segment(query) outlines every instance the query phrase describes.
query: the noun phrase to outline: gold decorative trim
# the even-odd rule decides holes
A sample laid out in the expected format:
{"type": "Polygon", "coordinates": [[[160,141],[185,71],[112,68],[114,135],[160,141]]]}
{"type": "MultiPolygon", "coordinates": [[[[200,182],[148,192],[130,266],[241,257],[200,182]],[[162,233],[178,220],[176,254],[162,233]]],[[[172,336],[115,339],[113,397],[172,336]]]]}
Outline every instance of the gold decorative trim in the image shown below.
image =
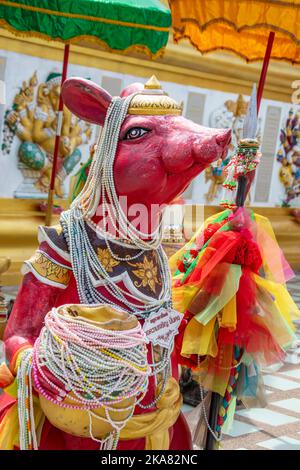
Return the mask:
{"type": "MultiPolygon", "coordinates": [[[[218,17],[220,18],[215,18],[201,25],[196,18],[181,18],[181,23],[192,23],[196,24],[200,31],[204,31],[213,25],[217,24],[217,23],[221,24],[225,24],[229,26],[238,33],[242,31],[248,31],[260,29],[263,29],[276,32],[279,32],[286,36],[291,38],[296,45],[300,45],[300,40],[291,32],[272,24],[268,23],[259,23],[252,25],[246,25],[238,26],[233,22],[223,17],[218,17]]],[[[174,32],[175,30],[178,34],[183,33],[185,27],[183,25],[182,28],[174,28],[174,32]]],[[[267,30],[266,33],[267,38],[267,30]]]]}
{"type": "MultiPolygon", "coordinates": [[[[189,40],[192,45],[202,54],[207,54],[215,52],[218,52],[222,50],[230,52],[246,61],[247,63],[251,63],[259,61],[262,61],[262,57],[249,58],[245,55],[238,51],[233,48],[227,47],[223,47],[201,48],[193,41],[189,35],[182,34],[180,37],[174,38],[174,43],[178,43],[184,39],[189,40]]],[[[300,65],[300,60],[291,60],[286,58],[280,57],[274,57],[270,57],[275,60],[293,65],[300,65]]],[[[277,98],[272,98],[275,99],[277,98]]]]}
{"type": "Polygon", "coordinates": [[[134,96],[131,102],[128,110],[128,114],[135,115],[182,115],[182,107],[175,100],[171,98],[163,91],[161,86],[154,74],[146,83],[143,90],[134,96]]]}
{"type": "Polygon", "coordinates": [[[17,8],[29,11],[46,14],[53,16],[58,16],[68,18],[78,19],[95,22],[117,25],[134,28],[144,29],[165,32],[169,32],[169,27],[161,27],[153,25],[146,25],[116,20],[94,16],[89,15],[85,15],[74,13],[60,12],[55,10],[47,9],[41,7],[37,7],[30,5],[25,5],[21,3],[7,1],[5,0],[0,0],[0,5],[9,6],[7,7],[17,8]]]}
{"type": "Polygon", "coordinates": [[[162,283],[158,279],[158,268],[156,264],[150,258],[149,260],[145,254],[142,262],[132,263],[128,262],[129,265],[137,268],[132,271],[135,276],[140,280],[140,282],[136,281],[134,283],[135,286],[139,288],[142,287],[149,287],[152,292],[155,293],[157,288],[162,283]]]}
{"type": "Polygon", "coordinates": [[[29,268],[31,272],[39,278],[43,282],[53,285],[62,287],[66,287],[70,281],[71,275],[71,269],[64,266],[46,255],[44,252],[37,250],[33,256],[29,260],[25,262],[26,267],[24,271],[29,268]]]}
{"type": "Polygon", "coordinates": [[[106,271],[108,273],[112,273],[114,268],[120,264],[120,261],[117,260],[113,258],[110,252],[107,248],[98,248],[97,251],[97,256],[100,262],[106,271]]]}
{"type": "Polygon", "coordinates": [[[150,79],[145,83],[144,87],[145,91],[147,89],[149,89],[154,90],[152,89],[161,90],[162,88],[160,82],[158,80],[155,75],[152,75],[150,79]]]}
{"type": "Polygon", "coordinates": [[[0,26],[2,27],[17,37],[30,39],[31,38],[41,39],[48,42],[54,42],[62,44],[69,44],[80,45],[80,42],[85,41],[96,44],[101,47],[105,51],[112,53],[118,54],[125,55],[132,53],[144,54],[152,60],[156,59],[163,56],[165,51],[165,47],[161,47],[154,55],[147,46],[141,44],[137,44],[130,46],[126,49],[122,50],[110,48],[110,46],[104,41],[94,36],[86,35],[80,35],[70,39],[66,41],[64,41],[59,38],[53,38],[45,34],[32,31],[27,32],[25,31],[21,32],[16,30],[8,23],[4,19],[0,19],[0,26]]]}
{"type": "Polygon", "coordinates": [[[128,110],[128,114],[133,115],[179,115],[183,114],[181,109],[176,110],[171,108],[167,109],[158,109],[160,108],[155,109],[154,107],[151,109],[139,109],[132,107],[128,110]]]}
{"type": "MultiPolygon", "coordinates": [[[[268,6],[270,6],[270,4],[272,4],[285,7],[291,7],[296,9],[300,9],[300,5],[295,3],[295,1],[291,1],[289,2],[285,0],[253,0],[257,3],[262,3],[268,6]]],[[[243,1],[248,4],[249,0],[234,0],[237,2],[243,2],[243,1]]],[[[170,5],[174,4],[177,0],[168,0],[170,5]]]]}

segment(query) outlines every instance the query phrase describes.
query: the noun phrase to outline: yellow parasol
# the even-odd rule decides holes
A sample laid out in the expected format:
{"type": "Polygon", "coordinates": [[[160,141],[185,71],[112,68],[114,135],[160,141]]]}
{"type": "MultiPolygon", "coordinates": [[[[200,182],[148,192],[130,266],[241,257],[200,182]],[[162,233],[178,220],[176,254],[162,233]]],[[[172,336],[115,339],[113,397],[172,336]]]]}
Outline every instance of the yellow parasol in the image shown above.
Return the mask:
{"type": "Polygon", "coordinates": [[[174,41],[177,42],[186,37],[202,54],[222,49],[231,51],[248,61],[255,61],[264,59],[266,45],[270,30],[276,34],[270,58],[288,61],[292,63],[300,63],[300,0],[195,0],[191,1],[181,0],[169,0],[172,16],[174,41]]]}

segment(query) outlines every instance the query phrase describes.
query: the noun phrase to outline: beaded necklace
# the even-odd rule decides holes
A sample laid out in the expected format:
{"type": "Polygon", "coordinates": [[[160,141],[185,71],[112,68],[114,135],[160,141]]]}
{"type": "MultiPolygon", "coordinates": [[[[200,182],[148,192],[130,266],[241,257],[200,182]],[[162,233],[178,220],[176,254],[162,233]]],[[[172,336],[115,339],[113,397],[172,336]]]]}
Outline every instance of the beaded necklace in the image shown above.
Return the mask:
{"type": "Polygon", "coordinates": [[[132,94],[124,99],[117,97],[113,98],[108,110],[102,131],[99,137],[94,157],[92,161],[85,186],[71,205],[71,210],[78,207],[82,210],[82,214],[87,220],[92,218],[95,214],[99,205],[100,199],[103,207],[103,224],[105,228],[107,218],[121,238],[129,239],[133,245],[142,249],[158,248],[161,242],[161,222],[152,233],[144,233],[136,228],[128,219],[121,206],[114,182],[113,170],[116,151],[118,143],[121,126],[126,116],[129,105],[132,99],[136,95],[132,94]]]}
{"type": "MultiPolygon", "coordinates": [[[[171,293],[171,278],[168,265],[168,260],[161,246],[161,228],[160,223],[153,233],[147,234],[140,231],[130,223],[121,206],[114,182],[113,169],[115,157],[121,126],[126,116],[130,102],[134,94],[124,99],[117,97],[113,99],[107,113],[103,129],[99,138],[94,156],[84,188],[73,202],[69,210],[63,213],[61,217],[61,223],[70,254],[74,276],[76,281],[80,302],[84,304],[94,304],[105,303],[117,307],[121,305],[127,312],[133,314],[142,320],[164,308],[168,310],[172,308],[171,293]],[[129,292],[124,290],[112,280],[95,252],[88,235],[86,227],[87,223],[102,234],[111,255],[118,261],[126,261],[135,259],[146,251],[157,249],[159,267],[162,278],[162,289],[158,298],[150,298],[137,305],[136,298],[129,292]],[[114,239],[110,234],[103,231],[92,221],[101,200],[103,210],[103,228],[108,220],[120,236],[114,239]],[[124,246],[122,239],[128,241],[127,247],[140,250],[137,254],[123,258],[113,252],[109,242],[112,238],[117,245],[124,246]],[[98,291],[96,285],[100,278],[103,281],[107,294],[105,295],[98,291]]],[[[163,372],[163,384],[165,384],[169,371],[170,356],[173,344],[168,348],[163,348],[161,359],[158,363],[151,364],[151,375],[156,375],[163,372]]],[[[154,402],[146,407],[151,407],[159,400],[158,396],[154,402]]],[[[163,385],[161,392],[165,391],[163,385]]]]}
{"type": "Polygon", "coordinates": [[[18,396],[18,408],[19,430],[19,436],[20,450],[37,450],[38,448],[35,426],[33,400],[32,375],[32,349],[28,349],[21,353],[18,360],[19,364],[17,374],[18,396]]]}
{"type": "Polygon", "coordinates": [[[147,391],[150,369],[147,363],[147,351],[146,344],[147,340],[140,324],[135,327],[125,331],[111,330],[101,328],[98,323],[79,317],[75,318],[64,314],[64,307],[50,311],[45,318],[45,324],[32,350],[27,351],[22,358],[18,372],[18,400],[20,431],[20,445],[21,449],[37,448],[33,411],[31,378],[33,373],[35,387],[41,395],[51,402],[63,408],[80,409],[85,409],[89,415],[90,431],[90,437],[101,444],[101,449],[115,448],[121,430],[133,414],[136,405],[142,401],[147,391]],[[110,423],[114,431],[102,441],[93,437],[92,426],[93,417],[110,423]],[[126,418],[121,420],[111,420],[110,411],[119,412],[128,411],[126,418]],[[118,404],[130,398],[134,400],[130,405],[116,408],[118,404]],[[104,407],[105,417],[98,416],[93,410],[104,407]]]}
{"type": "MultiPolygon", "coordinates": [[[[121,304],[124,305],[129,313],[134,313],[137,317],[142,319],[146,317],[151,313],[166,305],[171,305],[171,282],[166,255],[161,247],[157,250],[159,266],[162,276],[162,289],[158,299],[152,298],[145,300],[143,304],[138,304],[129,300],[130,297],[135,298],[130,292],[124,290],[116,284],[107,271],[95,252],[87,233],[84,219],[77,210],[65,212],[65,217],[62,221],[65,236],[70,253],[71,261],[81,303],[108,303],[114,306],[121,304]],[[108,292],[115,300],[110,300],[98,291],[95,285],[100,278],[105,282],[105,287],[108,292]]],[[[123,258],[127,261],[132,258],[123,258]]]]}

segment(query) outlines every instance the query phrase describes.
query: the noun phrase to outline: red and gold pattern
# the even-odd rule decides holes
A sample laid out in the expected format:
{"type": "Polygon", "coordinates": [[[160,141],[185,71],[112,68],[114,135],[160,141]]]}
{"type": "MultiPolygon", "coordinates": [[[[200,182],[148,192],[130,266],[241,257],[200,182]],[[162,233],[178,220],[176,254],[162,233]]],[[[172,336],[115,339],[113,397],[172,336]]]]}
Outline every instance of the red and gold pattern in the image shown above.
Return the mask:
{"type": "Polygon", "coordinates": [[[111,253],[110,252],[107,248],[98,248],[97,251],[97,256],[107,273],[112,273],[114,267],[119,265],[120,263],[119,261],[112,257],[111,253]]]}
{"type": "Polygon", "coordinates": [[[153,260],[149,259],[145,254],[142,262],[132,263],[127,263],[132,266],[138,268],[132,271],[134,275],[140,279],[140,282],[136,281],[134,283],[137,288],[143,287],[149,287],[154,294],[157,290],[157,286],[161,286],[161,282],[158,279],[158,267],[153,260]]]}

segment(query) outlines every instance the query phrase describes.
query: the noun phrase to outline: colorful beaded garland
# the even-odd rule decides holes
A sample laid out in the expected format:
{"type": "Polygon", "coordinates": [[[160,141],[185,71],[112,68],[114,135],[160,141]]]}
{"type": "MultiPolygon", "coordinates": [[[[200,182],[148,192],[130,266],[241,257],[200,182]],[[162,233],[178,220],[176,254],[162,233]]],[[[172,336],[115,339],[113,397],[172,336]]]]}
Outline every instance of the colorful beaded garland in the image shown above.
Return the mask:
{"type": "Polygon", "coordinates": [[[227,192],[224,193],[220,203],[220,206],[231,210],[236,208],[235,197],[235,193],[237,189],[237,181],[240,176],[244,176],[248,173],[256,169],[260,161],[261,154],[258,150],[259,144],[256,139],[241,139],[239,143],[236,155],[233,156],[228,164],[224,169],[227,175],[227,177],[222,186],[227,192]]]}
{"type": "Polygon", "coordinates": [[[148,378],[151,370],[147,361],[147,340],[140,324],[129,330],[123,331],[102,329],[97,322],[90,321],[79,316],[74,318],[63,313],[63,307],[49,311],[45,318],[45,324],[32,350],[23,355],[18,370],[20,438],[20,447],[24,449],[37,448],[36,439],[33,434],[35,429],[31,396],[32,392],[31,376],[33,375],[34,385],[37,391],[48,400],[61,407],[75,409],[85,409],[89,413],[91,438],[98,441],[104,450],[117,445],[119,433],[133,414],[136,405],[142,401],[148,389],[148,378]],[[95,439],[92,432],[92,417],[97,417],[92,410],[104,407],[106,417],[101,419],[110,423],[114,429],[113,433],[103,440],[95,439]],[[110,416],[110,411],[126,411],[130,412],[125,420],[113,421],[110,416]],[[134,398],[133,405],[117,408],[114,406],[130,398],[134,398]],[[68,404],[64,401],[68,397],[68,404]]]}

